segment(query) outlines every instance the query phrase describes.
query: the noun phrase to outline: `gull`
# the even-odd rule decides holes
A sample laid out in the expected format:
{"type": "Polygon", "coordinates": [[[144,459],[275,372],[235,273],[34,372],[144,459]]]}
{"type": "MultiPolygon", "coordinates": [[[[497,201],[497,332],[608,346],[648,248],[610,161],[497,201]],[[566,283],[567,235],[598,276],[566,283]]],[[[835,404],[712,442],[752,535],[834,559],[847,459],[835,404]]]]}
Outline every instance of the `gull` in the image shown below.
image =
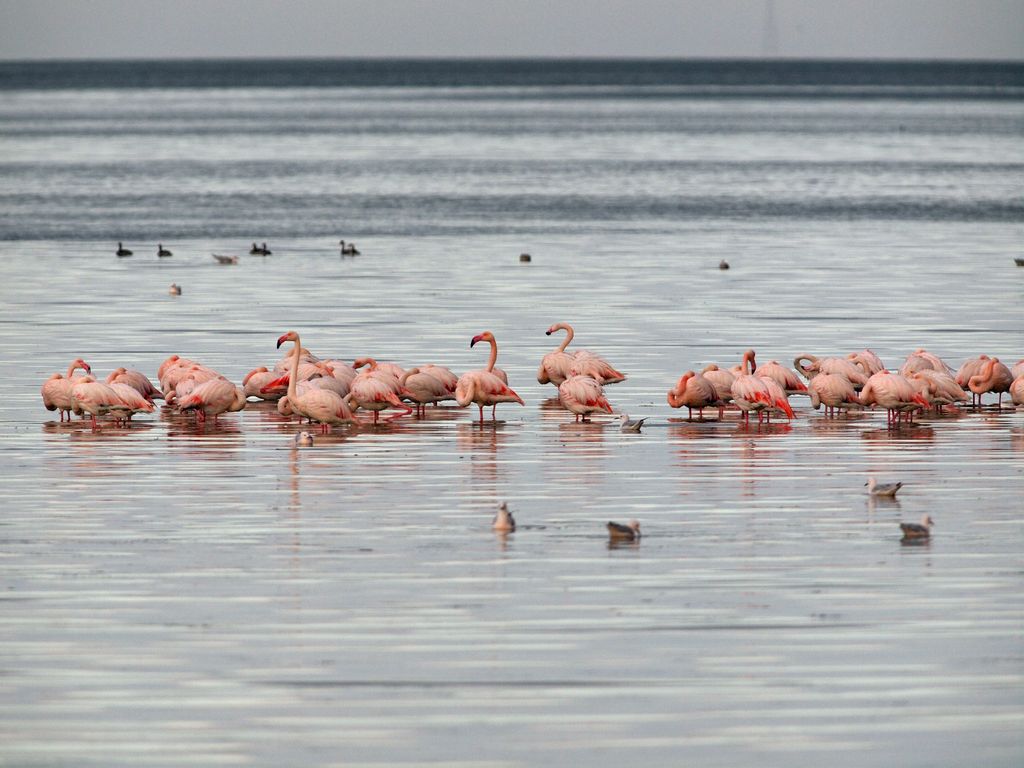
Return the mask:
{"type": "Polygon", "coordinates": [[[512,514],[509,510],[506,502],[502,502],[499,506],[498,511],[493,520],[492,527],[495,531],[504,533],[507,532],[513,532],[516,528],[516,524],[512,514]]]}
{"type": "Polygon", "coordinates": [[[177,283],[172,283],[167,291],[171,295],[181,295],[182,291],[181,287],[177,283]]]}
{"type": "Polygon", "coordinates": [[[610,521],[606,524],[609,535],[609,539],[614,542],[633,541],[638,541],[640,538],[640,523],[635,519],[624,525],[610,521]]]}
{"type": "Polygon", "coordinates": [[[301,447],[312,447],[314,444],[313,436],[307,431],[301,431],[296,434],[294,440],[296,446],[301,447]]]}
{"type": "Polygon", "coordinates": [[[903,533],[903,540],[918,540],[930,538],[930,527],[935,524],[928,514],[924,514],[921,519],[921,523],[900,523],[900,527],[903,533]]]}
{"type": "Polygon", "coordinates": [[[864,484],[868,487],[868,494],[875,497],[894,497],[903,485],[902,482],[879,484],[874,477],[870,477],[867,483],[864,484]]]}
{"type": "Polygon", "coordinates": [[[620,415],[620,431],[625,432],[640,432],[643,425],[647,418],[647,417],[636,419],[630,419],[628,415],[624,413],[620,415]]]}

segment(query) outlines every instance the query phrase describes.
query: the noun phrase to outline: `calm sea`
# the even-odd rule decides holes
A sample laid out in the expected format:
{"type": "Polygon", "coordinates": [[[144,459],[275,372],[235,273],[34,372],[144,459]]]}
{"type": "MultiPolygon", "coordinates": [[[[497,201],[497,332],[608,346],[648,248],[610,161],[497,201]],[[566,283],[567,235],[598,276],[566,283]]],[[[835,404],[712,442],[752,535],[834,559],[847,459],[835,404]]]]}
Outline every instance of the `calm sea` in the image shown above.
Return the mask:
{"type": "Polygon", "coordinates": [[[1024,66],[1017,64],[609,61],[187,61],[172,62],[0,63],[0,239],[149,240],[202,237],[277,238],[339,235],[679,231],[681,226],[786,221],[940,221],[1020,223],[1024,218],[1021,182],[1024,158],[1024,66]]]}
{"type": "Polygon", "coordinates": [[[0,63],[0,765],[20,766],[382,766],[483,768],[655,766],[1015,767],[1024,763],[1024,408],[955,409],[894,430],[877,411],[830,420],[796,396],[792,423],[687,422],[664,395],[685,369],[734,364],[752,346],[761,361],[874,349],[891,369],[920,346],[956,365],[981,352],[1015,363],[1024,349],[1024,137],[1024,64],[533,61],[245,61],[215,62],[0,63]],[[290,328],[319,356],[478,368],[487,354],[469,338],[492,329],[512,385],[524,399],[482,426],[457,407],[433,408],[425,418],[339,428],[307,450],[293,447],[298,425],[257,402],[206,427],[165,407],[125,428],[59,422],[39,400],[40,383],[81,355],[100,377],[122,364],[150,374],[172,352],[210,364],[234,380],[280,357],[274,340],[290,328]],[[534,374],[556,321],[575,324],[577,345],[605,355],[630,377],[606,392],[615,410],[650,418],[642,434],[624,434],[609,419],[578,425],[534,374]],[[609,548],[604,523],[636,517],[644,528],[639,546],[609,548]],[[928,545],[902,546],[898,524],[930,514],[937,523],[928,545]],[[867,475],[906,484],[894,502],[868,500],[867,475]],[[521,527],[507,538],[491,532],[491,515],[507,499],[521,527]],[[355,240],[363,255],[342,259],[338,239],[355,240]],[[269,241],[272,257],[248,256],[251,241],[269,241]],[[219,266],[211,253],[239,255],[237,265],[219,266]],[[118,240],[136,255],[116,258],[118,240]]]}

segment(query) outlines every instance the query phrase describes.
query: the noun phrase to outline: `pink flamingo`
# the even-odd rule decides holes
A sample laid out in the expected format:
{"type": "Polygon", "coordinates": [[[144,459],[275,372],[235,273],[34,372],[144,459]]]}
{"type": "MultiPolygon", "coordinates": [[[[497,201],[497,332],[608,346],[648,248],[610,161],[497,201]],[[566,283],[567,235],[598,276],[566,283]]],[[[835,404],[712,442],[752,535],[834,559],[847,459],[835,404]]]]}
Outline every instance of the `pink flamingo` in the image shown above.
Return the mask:
{"type": "Polygon", "coordinates": [[[899,374],[905,377],[917,371],[929,369],[942,372],[950,373],[952,371],[947,364],[937,356],[920,348],[908,356],[899,370],[899,374]]]}
{"type": "Polygon", "coordinates": [[[961,388],[968,389],[969,379],[978,373],[985,364],[990,359],[988,355],[983,354],[966,360],[960,367],[955,376],[955,381],[961,388]]]}
{"type": "Polygon", "coordinates": [[[411,399],[416,405],[417,417],[421,412],[425,416],[426,406],[429,402],[434,404],[444,401],[455,399],[454,393],[448,389],[444,381],[428,371],[417,368],[411,368],[404,373],[399,382],[402,389],[402,394],[411,399]]]}
{"type": "Polygon", "coordinates": [[[588,422],[587,414],[597,412],[603,412],[612,413],[612,408],[603,393],[602,385],[595,379],[589,376],[577,375],[564,380],[558,387],[559,395],[559,400],[563,407],[576,415],[576,421],[588,422]]]}
{"type": "MultiPolygon", "coordinates": [[[[294,344],[291,370],[288,376],[287,407],[290,411],[308,419],[312,422],[319,422],[323,433],[329,432],[332,424],[350,423],[355,421],[350,406],[349,396],[343,397],[336,392],[311,386],[300,392],[298,388],[299,369],[302,352],[300,337],[295,331],[289,331],[278,338],[277,343],[278,348],[288,340],[294,344]]],[[[272,386],[276,382],[272,382],[267,386],[272,386]]]]}
{"type": "MultiPolygon", "coordinates": [[[[59,410],[60,422],[65,421],[65,412],[69,421],[73,407],[72,396],[72,390],[76,380],[73,376],[75,370],[79,368],[85,370],[87,374],[92,372],[90,366],[80,358],[76,358],[69,366],[65,375],[55,373],[47,380],[43,384],[40,391],[46,409],[50,411],[59,410]]],[[[84,381],[84,377],[78,377],[84,381]]]]}
{"type": "Polygon", "coordinates": [[[787,394],[807,394],[807,387],[799,378],[795,372],[773,360],[758,367],[755,375],[775,381],[787,394]]]}
{"type": "Polygon", "coordinates": [[[273,387],[267,387],[272,382],[279,378],[279,372],[269,370],[264,366],[260,366],[247,373],[242,382],[243,390],[247,397],[255,397],[269,401],[277,401],[287,394],[287,385],[283,384],[273,387]]]}
{"type": "Polygon", "coordinates": [[[89,376],[87,381],[81,376],[82,380],[72,386],[72,409],[76,414],[89,413],[91,417],[92,428],[97,429],[97,416],[102,416],[112,412],[117,416],[125,413],[129,408],[114,389],[105,383],[97,382],[89,376]]]}
{"type": "Polygon", "coordinates": [[[134,389],[146,399],[151,402],[157,398],[162,398],[162,394],[160,390],[156,388],[145,374],[137,370],[130,370],[120,366],[109,374],[106,380],[106,384],[121,383],[126,384],[134,389]]]}
{"type": "Polygon", "coordinates": [[[834,415],[837,409],[847,409],[860,406],[856,390],[852,382],[843,375],[836,373],[826,373],[822,372],[812,377],[807,385],[812,407],[816,410],[824,403],[826,416],[834,415]]]}
{"type": "Polygon", "coordinates": [[[944,405],[949,405],[959,402],[965,402],[968,398],[966,392],[958,385],[950,374],[932,369],[920,369],[906,378],[917,387],[919,391],[940,413],[944,405]]]}
{"type": "Polygon", "coordinates": [[[1024,359],[1021,359],[1011,367],[1011,374],[1014,379],[1024,375],[1024,359]]]}
{"type": "Polygon", "coordinates": [[[722,405],[715,385],[703,375],[690,370],[684,373],[678,381],[675,387],[667,392],[667,402],[673,408],[679,408],[684,406],[688,408],[688,421],[692,420],[692,412],[694,408],[698,409],[699,417],[703,420],[703,408],[722,405]]]}
{"type": "Polygon", "coordinates": [[[838,374],[843,376],[856,388],[862,387],[866,382],[869,375],[859,366],[847,358],[832,357],[820,358],[810,354],[803,354],[794,358],[794,366],[809,382],[819,374],[838,374]],[[810,362],[807,366],[801,363],[806,360],[810,362]]]}
{"type": "Polygon", "coordinates": [[[761,422],[764,410],[781,409],[789,418],[793,418],[793,413],[784,392],[779,399],[767,382],[775,380],[762,378],[755,375],[757,369],[754,350],[747,350],[744,354],[742,363],[738,368],[740,372],[735,377],[732,387],[733,401],[744,414],[744,422],[749,423],[749,411],[757,411],[761,422]]]}
{"type": "Polygon", "coordinates": [[[879,405],[887,410],[887,423],[898,424],[902,417],[902,413],[906,412],[910,421],[913,421],[913,411],[922,408],[929,408],[930,404],[906,377],[884,370],[870,377],[861,391],[859,398],[860,404],[866,406],[879,405]]]}
{"type": "Polygon", "coordinates": [[[368,366],[371,371],[378,374],[385,374],[399,381],[406,370],[395,364],[386,362],[380,363],[371,357],[364,357],[355,360],[352,367],[357,371],[364,366],[368,366]]]}
{"type": "Polygon", "coordinates": [[[145,397],[134,387],[121,381],[113,381],[108,384],[118,395],[126,406],[124,413],[125,420],[130,422],[132,415],[143,412],[150,413],[154,412],[154,406],[153,401],[145,397]]]}
{"type": "Polygon", "coordinates": [[[885,369],[883,362],[872,350],[866,348],[863,350],[848,354],[847,358],[856,365],[868,376],[885,369]]]}
{"type": "Polygon", "coordinates": [[[1008,392],[1013,379],[1009,369],[996,358],[991,358],[984,365],[978,373],[971,377],[968,382],[969,388],[977,397],[980,406],[982,395],[989,392],[998,393],[999,397],[997,407],[1001,408],[1002,393],[1008,392]]]}
{"type": "Polygon", "coordinates": [[[483,424],[483,408],[488,405],[492,407],[492,420],[496,418],[496,405],[501,402],[517,402],[521,405],[526,405],[518,394],[507,386],[507,376],[504,380],[496,373],[500,370],[495,367],[497,356],[497,344],[493,335],[489,330],[472,338],[470,348],[480,341],[487,341],[492,346],[487,365],[484,369],[466,372],[459,378],[456,389],[456,402],[464,408],[471,403],[477,404],[480,411],[480,423],[483,424]]]}
{"type": "Polygon", "coordinates": [[[549,336],[559,330],[566,330],[566,337],[558,348],[543,357],[537,373],[537,381],[542,384],[551,383],[558,387],[571,376],[569,371],[575,356],[566,352],[566,348],[573,338],[574,334],[572,326],[567,323],[557,323],[550,326],[545,333],[549,336]]]}
{"type": "Polygon", "coordinates": [[[720,420],[724,418],[724,412],[727,404],[732,401],[732,385],[735,379],[734,374],[730,371],[720,369],[718,365],[714,364],[708,364],[701,372],[705,379],[711,382],[715,389],[717,397],[720,402],[718,409],[720,420]]]}
{"type": "Polygon", "coordinates": [[[1016,405],[1024,405],[1024,373],[1022,373],[1014,379],[1009,388],[1012,402],[1016,405]]]}
{"type": "Polygon", "coordinates": [[[178,398],[178,409],[180,413],[191,410],[196,411],[197,419],[201,422],[205,422],[209,416],[213,416],[215,423],[219,414],[227,412],[236,412],[244,409],[247,402],[244,391],[223,377],[216,377],[203,382],[195,386],[189,393],[178,398]]]}

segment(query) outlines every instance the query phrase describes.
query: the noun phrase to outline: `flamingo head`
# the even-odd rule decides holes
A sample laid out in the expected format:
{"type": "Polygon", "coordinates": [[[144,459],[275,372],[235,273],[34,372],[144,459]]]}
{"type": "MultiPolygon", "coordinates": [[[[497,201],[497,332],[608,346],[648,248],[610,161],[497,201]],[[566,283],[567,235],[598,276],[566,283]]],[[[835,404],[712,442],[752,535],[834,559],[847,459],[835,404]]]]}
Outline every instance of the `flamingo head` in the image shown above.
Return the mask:
{"type": "MultiPolygon", "coordinates": [[[[84,370],[88,373],[91,373],[91,367],[85,361],[80,358],[75,360],[75,366],[84,370]]],[[[119,372],[124,372],[125,369],[121,368],[119,372]]]]}
{"type": "Polygon", "coordinates": [[[553,334],[555,331],[562,330],[570,331],[570,328],[567,323],[555,323],[550,326],[545,333],[549,336],[553,334]]]}
{"type": "Polygon", "coordinates": [[[470,344],[470,348],[474,347],[476,343],[481,341],[494,342],[494,336],[490,331],[486,331],[482,333],[473,337],[470,344]]]}
{"type": "Polygon", "coordinates": [[[750,350],[745,351],[743,357],[743,362],[749,361],[751,365],[751,374],[757,371],[757,366],[755,358],[755,351],[752,349],[748,349],[750,350]]]}
{"type": "Polygon", "coordinates": [[[288,331],[288,332],[279,337],[277,341],[277,348],[280,348],[283,343],[287,341],[291,341],[298,345],[299,341],[299,335],[294,331],[288,331]]]}
{"type": "Polygon", "coordinates": [[[369,366],[371,370],[375,369],[377,367],[377,363],[375,359],[371,357],[362,357],[354,360],[352,367],[358,369],[364,366],[369,366]]]}

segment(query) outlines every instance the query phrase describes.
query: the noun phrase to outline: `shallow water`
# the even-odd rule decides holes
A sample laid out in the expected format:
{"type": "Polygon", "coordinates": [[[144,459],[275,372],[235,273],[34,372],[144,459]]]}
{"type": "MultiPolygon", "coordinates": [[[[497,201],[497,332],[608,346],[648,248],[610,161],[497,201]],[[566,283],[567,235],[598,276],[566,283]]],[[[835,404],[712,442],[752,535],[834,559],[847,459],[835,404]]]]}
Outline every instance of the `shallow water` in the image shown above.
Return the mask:
{"type": "Polygon", "coordinates": [[[693,223],[674,234],[359,238],[362,257],[342,259],[324,238],[273,241],[274,256],[218,267],[209,252],[241,252],[240,243],[202,238],[175,242],[173,258],[158,261],[147,247],[119,261],[108,242],[0,242],[8,280],[0,287],[3,609],[0,615],[0,758],[15,765],[681,765],[851,765],[1018,764],[1024,752],[1021,569],[1024,411],[986,406],[888,430],[883,413],[827,420],[798,397],[792,423],[688,422],[665,404],[665,393],[682,371],[714,361],[732,365],[751,346],[761,361],[873,348],[891,368],[921,345],[953,364],[982,351],[1012,361],[1024,356],[1024,271],[1012,265],[1020,226],[931,222],[876,223],[693,223]],[[294,425],[259,403],[204,428],[165,410],[124,429],[60,423],[42,407],[37,388],[79,354],[101,375],[122,364],[150,373],[172,352],[210,364],[238,382],[248,369],[278,360],[275,338],[291,328],[320,356],[443,363],[460,372],[483,364],[487,350],[467,348],[473,334],[492,329],[500,344],[499,361],[527,406],[499,405],[497,423],[474,424],[475,409],[436,408],[427,417],[337,430],[308,449],[293,448],[294,425]],[[642,434],[621,434],[613,423],[575,424],[533,377],[541,356],[555,346],[543,331],[556,320],[575,324],[577,346],[597,350],[630,376],[606,392],[615,409],[651,417],[642,434]],[[930,544],[901,546],[897,523],[928,512],[937,522],[930,544]],[[645,533],[639,545],[609,548],[603,523],[636,517],[645,533]],[[896,502],[869,502],[862,486],[869,473],[906,483],[896,502]],[[521,528],[504,538],[490,531],[490,515],[507,499],[521,528]]]}

